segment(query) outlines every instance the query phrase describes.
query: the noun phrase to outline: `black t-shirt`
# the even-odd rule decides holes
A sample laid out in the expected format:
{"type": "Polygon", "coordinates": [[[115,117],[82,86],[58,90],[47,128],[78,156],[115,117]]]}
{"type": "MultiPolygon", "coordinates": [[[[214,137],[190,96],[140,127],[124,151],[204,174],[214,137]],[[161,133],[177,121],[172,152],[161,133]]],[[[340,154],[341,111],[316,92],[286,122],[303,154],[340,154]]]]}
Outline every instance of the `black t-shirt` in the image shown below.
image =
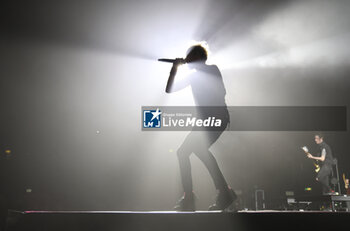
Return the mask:
{"type": "Polygon", "coordinates": [[[325,164],[329,165],[333,165],[333,157],[331,149],[329,145],[324,142],[323,141],[320,145],[319,143],[320,151],[320,156],[322,156],[323,149],[325,149],[326,153],[325,160],[323,163],[323,165],[325,164]]]}

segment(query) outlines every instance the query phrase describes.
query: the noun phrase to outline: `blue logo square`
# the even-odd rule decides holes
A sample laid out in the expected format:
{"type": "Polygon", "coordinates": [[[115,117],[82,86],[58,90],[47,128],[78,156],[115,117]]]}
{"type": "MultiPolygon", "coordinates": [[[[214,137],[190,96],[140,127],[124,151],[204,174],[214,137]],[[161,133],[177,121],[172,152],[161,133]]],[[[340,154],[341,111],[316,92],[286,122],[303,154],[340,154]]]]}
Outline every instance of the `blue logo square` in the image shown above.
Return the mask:
{"type": "Polygon", "coordinates": [[[157,110],[144,110],[143,113],[143,127],[146,128],[160,128],[161,126],[161,112],[158,107],[157,110]]]}

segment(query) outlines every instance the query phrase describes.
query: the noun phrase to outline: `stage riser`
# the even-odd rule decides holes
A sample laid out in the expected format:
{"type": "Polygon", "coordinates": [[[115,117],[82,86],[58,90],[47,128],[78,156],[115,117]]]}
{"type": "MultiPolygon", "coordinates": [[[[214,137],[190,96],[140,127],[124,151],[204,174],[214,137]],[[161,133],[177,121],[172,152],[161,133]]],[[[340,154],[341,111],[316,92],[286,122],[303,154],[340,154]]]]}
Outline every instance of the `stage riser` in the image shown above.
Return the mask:
{"type": "Polygon", "coordinates": [[[140,230],[165,231],[192,231],[197,230],[202,231],[225,230],[240,230],[244,231],[253,230],[271,230],[300,229],[304,230],[308,228],[311,230],[328,230],[329,224],[334,228],[342,228],[350,219],[350,213],[238,213],[234,214],[226,213],[222,214],[216,213],[181,213],[177,214],[139,213],[114,213],[110,214],[92,213],[38,214],[18,214],[11,213],[8,218],[7,231],[81,231],[120,231],[140,230]]]}

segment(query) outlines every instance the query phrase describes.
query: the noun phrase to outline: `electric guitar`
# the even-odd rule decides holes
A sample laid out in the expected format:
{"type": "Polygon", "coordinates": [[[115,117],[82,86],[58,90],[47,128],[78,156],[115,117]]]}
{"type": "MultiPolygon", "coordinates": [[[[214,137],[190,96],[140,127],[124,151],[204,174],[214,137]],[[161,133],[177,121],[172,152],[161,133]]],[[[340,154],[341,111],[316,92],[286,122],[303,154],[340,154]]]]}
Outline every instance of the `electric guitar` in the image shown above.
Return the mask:
{"type": "MultiPolygon", "coordinates": [[[[320,165],[319,165],[317,160],[315,161],[316,160],[312,161],[315,167],[315,171],[317,174],[320,170],[320,165]]],[[[303,151],[304,151],[306,155],[309,154],[308,148],[305,146],[303,147],[301,147],[303,151]]]]}

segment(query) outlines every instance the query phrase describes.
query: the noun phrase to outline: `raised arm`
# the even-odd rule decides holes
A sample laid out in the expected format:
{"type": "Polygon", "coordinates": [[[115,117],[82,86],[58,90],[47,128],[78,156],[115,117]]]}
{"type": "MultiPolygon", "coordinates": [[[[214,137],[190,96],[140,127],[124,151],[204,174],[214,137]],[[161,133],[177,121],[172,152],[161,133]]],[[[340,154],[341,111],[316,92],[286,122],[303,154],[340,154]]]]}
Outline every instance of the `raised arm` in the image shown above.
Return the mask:
{"type": "Polygon", "coordinates": [[[172,91],[172,89],[176,73],[177,73],[177,68],[179,64],[178,64],[174,62],[174,63],[170,72],[170,74],[167,82],[166,89],[166,93],[171,93],[172,91]]]}
{"type": "Polygon", "coordinates": [[[184,60],[182,59],[176,59],[176,62],[174,62],[168,79],[165,91],[166,93],[170,93],[175,92],[184,88],[189,85],[189,81],[186,79],[187,80],[182,80],[178,83],[175,84],[175,87],[174,85],[174,81],[178,66],[184,63],[184,60]]]}

